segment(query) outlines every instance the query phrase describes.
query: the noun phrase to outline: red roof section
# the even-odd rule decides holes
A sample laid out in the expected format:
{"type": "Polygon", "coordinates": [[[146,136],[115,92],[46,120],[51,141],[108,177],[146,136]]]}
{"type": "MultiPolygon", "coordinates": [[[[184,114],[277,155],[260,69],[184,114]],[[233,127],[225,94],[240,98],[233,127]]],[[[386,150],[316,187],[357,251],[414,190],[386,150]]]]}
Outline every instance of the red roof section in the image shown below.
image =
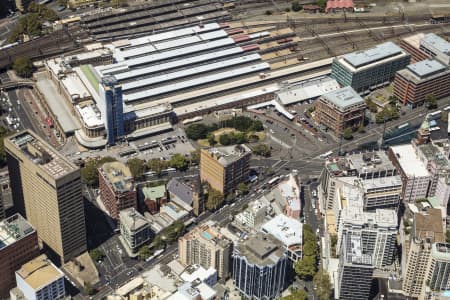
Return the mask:
{"type": "Polygon", "coordinates": [[[327,12],[332,9],[339,9],[350,8],[354,8],[354,5],[353,0],[328,0],[327,3],[326,8],[326,12],[327,12]]]}

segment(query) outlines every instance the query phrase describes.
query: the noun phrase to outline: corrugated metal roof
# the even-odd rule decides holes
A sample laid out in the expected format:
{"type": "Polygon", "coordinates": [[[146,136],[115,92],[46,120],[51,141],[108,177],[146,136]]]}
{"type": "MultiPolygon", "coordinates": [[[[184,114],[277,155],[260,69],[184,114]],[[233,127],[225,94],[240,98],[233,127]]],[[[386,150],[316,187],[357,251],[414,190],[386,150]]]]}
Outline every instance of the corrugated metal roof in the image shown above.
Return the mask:
{"type": "Polygon", "coordinates": [[[152,89],[149,89],[144,91],[126,95],[123,95],[124,101],[133,101],[167,93],[203,84],[216,81],[234,77],[246,74],[260,71],[265,70],[270,68],[270,65],[267,63],[260,63],[254,65],[228,71],[220,72],[199,78],[196,78],[167,85],[152,89]]]}
{"type": "Polygon", "coordinates": [[[125,91],[142,87],[148,86],[154,84],[172,80],[206,72],[220,69],[241,64],[258,60],[260,60],[260,54],[250,54],[252,55],[243,56],[230,59],[213,63],[202,65],[195,67],[189,68],[181,71],[164,74],[144,79],[122,84],[122,90],[125,91]]]}

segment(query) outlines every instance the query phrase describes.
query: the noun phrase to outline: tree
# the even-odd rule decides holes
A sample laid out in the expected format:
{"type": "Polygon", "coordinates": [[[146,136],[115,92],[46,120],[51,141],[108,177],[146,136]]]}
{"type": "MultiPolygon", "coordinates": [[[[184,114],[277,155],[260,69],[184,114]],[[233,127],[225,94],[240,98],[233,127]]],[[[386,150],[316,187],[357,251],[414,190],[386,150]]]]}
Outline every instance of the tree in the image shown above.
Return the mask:
{"type": "Polygon", "coordinates": [[[286,296],[280,299],[281,300],[307,300],[307,294],[305,290],[301,289],[302,290],[296,290],[292,291],[292,294],[288,296],[286,296]]]}
{"type": "Polygon", "coordinates": [[[317,245],[315,241],[308,241],[304,244],[303,249],[305,257],[306,256],[311,256],[316,257],[318,252],[317,245]]]}
{"type": "Polygon", "coordinates": [[[178,153],[175,153],[171,158],[169,162],[170,167],[175,168],[179,170],[185,170],[188,166],[188,162],[184,156],[178,153]]]}
{"type": "Polygon", "coordinates": [[[253,142],[258,142],[259,140],[259,136],[255,134],[250,134],[248,137],[248,142],[255,143],[253,142]]]}
{"type": "Polygon", "coordinates": [[[295,0],[297,1],[293,1],[291,7],[294,12],[298,12],[298,11],[302,10],[302,5],[300,5],[299,1],[295,0]]]}
{"type": "Polygon", "coordinates": [[[84,289],[85,293],[91,296],[96,294],[97,292],[97,291],[92,285],[90,282],[86,282],[84,286],[84,289]]]}
{"type": "Polygon", "coordinates": [[[367,108],[373,113],[376,113],[378,111],[378,107],[372,100],[368,99],[366,101],[367,108]]]}
{"type": "Polygon", "coordinates": [[[92,250],[89,253],[91,257],[94,261],[100,261],[105,257],[105,253],[101,250],[97,248],[92,250]]]}
{"type": "Polygon", "coordinates": [[[316,3],[317,5],[323,7],[321,8],[325,8],[327,1],[328,0],[316,0],[316,3]]]}
{"type": "Polygon", "coordinates": [[[213,145],[217,144],[217,140],[216,142],[214,134],[210,133],[207,136],[208,142],[210,146],[215,146],[213,145]]]}
{"type": "Polygon", "coordinates": [[[316,242],[316,236],[314,232],[309,224],[304,224],[303,227],[303,237],[304,243],[311,241],[316,242]]]}
{"type": "Polygon", "coordinates": [[[200,162],[200,150],[195,150],[190,153],[190,163],[194,165],[198,165],[200,162]]]}
{"type": "Polygon", "coordinates": [[[127,6],[128,4],[127,0],[111,0],[111,6],[115,8],[127,6]]]}
{"type": "Polygon", "coordinates": [[[219,136],[219,140],[220,144],[226,146],[226,145],[230,145],[232,142],[230,136],[227,134],[222,134],[219,136]]]}
{"type": "Polygon", "coordinates": [[[242,182],[237,185],[237,189],[241,195],[246,194],[247,194],[249,190],[248,191],[248,186],[243,182],[242,182]]]}
{"type": "Polygon", "coordinates": [[[206,203],[206,208],[211,211],[213,211],[217,209],[223,203],[224,197],[221,192],[212,188],[210,188],[208,192],[208,197],[206,203]]]}
{"type": "Polygon", "coordinates": [[[330,299],[332,287],[331,288],[330,278],[327,272],[322,269],[318,271],[314,277],[313,281],[317,288],[316,293],[318,295],[319,299],[330,299]]]}
{"type": "Polygon", "coordinates": [[[142,160],[138,158],[132,158],[127,161],[127,165],[130,170],[131,174],[133,178],[138,178],[142,177],[143,174],[145,169],[145,161],[142,160]]]}
{"type": "Polygon", "coordinates": [[[294,269],[296,274],[301,278],[305,280],[311,280],[314,276],[316,272],[316,261],[315,257],[309,256],[305,256],[301,259],[294,263],[294,269]]]}
{"type": "Polygon", "coordinates": [[[139,249],[138,255],[141,260],[145,260],[147,259],[153,254],[149,247],[146,244],[139,249]]]}
{"type": "Polygon", "coordinates": [[[361,133],[365,133],[366,131],[366,127],[365,129],[364,125],[362,125],[358,127],[358,132],[361,133]]]}
{"type": "Polygon", "coordinates": [[[162,170],[167,168],[167,164],[166,161],[156,158],[152,159],[147,162],[147,168],[153,171],[158,175],[160,175],[162,170]]]}
{"type": "Polygon", "coordinates": [[[272,11],[270,10],[266,10],[265,14],[269,16],[270,15],[272,15],[272,11]]]}
{"type": "Polygon", "coordinates": [[[158,235],[153,239],[151,246],[152,244],[152,248],[159,250],[159,249],[163,249],[165,247],[165,243],[161,237],[162,236],[158,235]]]}
{"type": "Polygon", "coordinates": [[[437,100],[434,94],[430,94],[425,97],[425,104],[428,109],[434,109],[438,107],[437,102],[437,100]]]}
{"type": "Polygon", "coordinates": [[[446,233],[446,243],[450,243],[450,230],[447,230],[446,233]]]}
{"type": "Polygon", "coordinates": [[[60,6],[62,6],[67,7],[68,3],[68,0],[57,0],[57,4],[60,6]]]}
{"type": "Polygon", "coordinates": [[[206,138],[208,133],[209,133],[209,129],[207,125],[200,123],[196,123],[198,124],[192,124],[186,128],[185,133],[186,131],[186,136],[190,139],[195,140],[202,139],[206,138]]]}
{"type": "Polygon", "coordinates": [[[33,67],[32,63],[30,59],[26,57],[19,57],[14,61],[13,66],[14,71],[19,75],[19,76],[28,78],[32,76],[33,71],[33,67]]]}
{"type": "Polygon", "coordinates": [[[265,144],[257,144],[259,145],[255,145],[252,150],[254,154],[265,157],[270,157],[271,153],[270,147],[265,144]]]}
{"type": "Polygon", "coordinates": [[[0,126],[0,168],[4,167],[6,164],[6,155],[4,147],[4,138],[8,136],[11,133],[4,127],[0,126]]]}
{"type": "Polygon", "coordinates": [[[347,140],[349,140],[353,138],[353,134],[352,136],[353,133],[351,128],[346,128],[343,133],[343,138],[347,140]]]}

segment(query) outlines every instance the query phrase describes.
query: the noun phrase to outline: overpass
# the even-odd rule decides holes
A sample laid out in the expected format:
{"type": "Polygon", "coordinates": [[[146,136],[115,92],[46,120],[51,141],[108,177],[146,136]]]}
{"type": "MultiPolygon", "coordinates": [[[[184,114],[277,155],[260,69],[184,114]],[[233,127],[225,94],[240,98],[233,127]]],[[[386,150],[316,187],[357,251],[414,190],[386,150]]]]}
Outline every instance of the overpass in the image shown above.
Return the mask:
{"type": "Polygon", "coordinates": [[[0,90],[10,90],[18,88],[26,87],[30,88],[34,88],[35,84],[35,82],[30,80],[20,80],[18,81],[9,81],[2,84],[0,84],[0,90]]]}

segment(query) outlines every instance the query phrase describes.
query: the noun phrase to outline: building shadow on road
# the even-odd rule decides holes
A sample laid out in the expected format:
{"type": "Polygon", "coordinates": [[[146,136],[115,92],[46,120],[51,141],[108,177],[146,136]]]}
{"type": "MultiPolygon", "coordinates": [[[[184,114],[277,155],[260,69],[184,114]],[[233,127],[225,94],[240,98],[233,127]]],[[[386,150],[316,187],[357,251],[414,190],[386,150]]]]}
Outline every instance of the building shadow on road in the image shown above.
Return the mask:
{"type": "Polygon", "coordinates": [[[88,245],[88,249],[92,249],[96,248],[106,241],[112,237],[114,233],[112,228],[109,226],[108,219],[112,218],[109,216],[91,202],[84,198],[84,202],[86,222],[87,237],[88,245]]]}

